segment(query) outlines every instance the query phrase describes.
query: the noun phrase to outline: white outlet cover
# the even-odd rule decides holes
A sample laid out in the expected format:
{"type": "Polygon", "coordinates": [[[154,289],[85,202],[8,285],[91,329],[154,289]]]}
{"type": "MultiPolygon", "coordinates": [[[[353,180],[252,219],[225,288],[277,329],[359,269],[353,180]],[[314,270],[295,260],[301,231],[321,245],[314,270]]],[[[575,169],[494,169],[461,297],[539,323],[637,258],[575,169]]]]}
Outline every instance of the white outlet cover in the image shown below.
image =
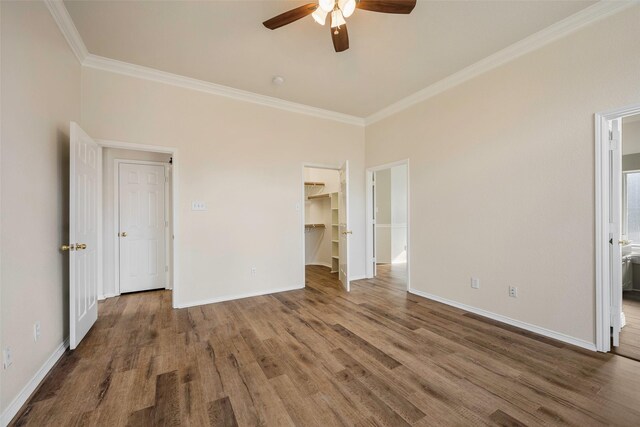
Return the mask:
{"type": "Polygon", "coordinates": [[[3,350],[3,365],[4,369],[6,369],[12,365],[12,358],[11,351],[9,347],[8,347],[3,350]]]}
{"type": "Polygon", "coordinates": [[[192,201],[191,210],[194,211],[206,211],[207,209],[206,202],[202,201],[192,201]]]}
{"type": "Polygon", "coordinates": [[[480,287],[480,282],[479,278],[473,278],[472,276],[471,281],[471,288],[475,289],[479,289],[480,287]]]}
{"type": "Polygon", "coordinates": [[[37,342],[41,334],[41,325],[39,321],[34,323],[34,341],[36,341],[37,342]]]}

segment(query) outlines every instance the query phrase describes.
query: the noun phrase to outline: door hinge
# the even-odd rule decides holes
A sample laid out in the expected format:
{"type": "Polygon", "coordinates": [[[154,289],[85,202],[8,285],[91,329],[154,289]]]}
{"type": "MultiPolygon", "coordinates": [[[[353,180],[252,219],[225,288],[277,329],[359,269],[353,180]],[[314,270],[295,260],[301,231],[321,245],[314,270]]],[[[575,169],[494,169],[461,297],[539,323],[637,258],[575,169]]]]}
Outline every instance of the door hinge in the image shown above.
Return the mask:
{"type": "Polygon", "coordinates": [[[165,227],[168,227],[169,226],[169,222],[167,221],[165,221],[165,227]]]}
{"type": "Polygon", "coordinates": [[[614,139],[612,134],[610,132],[609,143],[609,149],[610,151],[614,151],[618,149],[618,139],[614,139]]]}
{"type": "Polygon", "coordinates": [[[169,271],[169,267],[167,266],[165,266],[165,272],[168,272],[169,271]]]}

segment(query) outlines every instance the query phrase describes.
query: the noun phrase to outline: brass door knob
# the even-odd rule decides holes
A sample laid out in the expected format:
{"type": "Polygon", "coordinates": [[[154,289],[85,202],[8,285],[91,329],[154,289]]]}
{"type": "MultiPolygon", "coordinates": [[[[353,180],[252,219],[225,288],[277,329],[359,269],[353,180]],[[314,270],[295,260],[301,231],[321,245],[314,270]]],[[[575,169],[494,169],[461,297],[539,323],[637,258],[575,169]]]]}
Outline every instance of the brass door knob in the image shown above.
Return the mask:
{"type": "Polygon", "coordinates": [[[87,248],[87,245],[85,244],[78,244],[80,243],[76,244],[76,249],[79,250],[83,250],[87,248]]]}
{"type": "Polygon", "coordinates": [[[71,251],[75,250],[75,246],[73,244],[71,245],[67,245],[65,244],[60,247],[60,249],[63,251],[71,251]]]}
{"type": "Polygon", "coordinates": [[[625,246],[630,244],[632,242],[628,240],[619,240],[619,244],[624,245],[625,245],[625,246]]]}
{"type": "Polygon", "coordinates": [[[119,236],[122,237],[127,237],[127,232],[123,232],[119,233],[119,236]]]}

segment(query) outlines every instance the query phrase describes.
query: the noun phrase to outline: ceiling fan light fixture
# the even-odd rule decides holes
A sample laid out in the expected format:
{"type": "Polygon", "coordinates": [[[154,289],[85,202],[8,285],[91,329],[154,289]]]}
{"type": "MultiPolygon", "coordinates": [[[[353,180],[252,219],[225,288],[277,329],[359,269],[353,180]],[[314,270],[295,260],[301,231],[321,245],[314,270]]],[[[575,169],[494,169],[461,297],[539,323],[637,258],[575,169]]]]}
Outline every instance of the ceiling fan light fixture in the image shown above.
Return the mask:
{"type": "Polygon", "coordinates": [[[335,28],[346,24],[346,22],[344,19],[342,12],[338,9],[331,12],[331,28],[335,28]]]}
{"type": "Polygon", "coordinates": [[[319,8],[326,12],[327,13],[332,12],[335,6],[336,0],[319,0],[319,8]]]}
{"type": "Polygon", "coordinates": [[[356,0],[339,0],[338,4],[343,14],[344,18],[348,18],[349,17],[354,13],[356,6],[356,0]]]}
{"type": "Polygon", "coordinates": [[[313,19],[319,24],[323,26],[325,25],[326,19],[328,13],[321,8],[319,6],[312,14],[313,19]]]}

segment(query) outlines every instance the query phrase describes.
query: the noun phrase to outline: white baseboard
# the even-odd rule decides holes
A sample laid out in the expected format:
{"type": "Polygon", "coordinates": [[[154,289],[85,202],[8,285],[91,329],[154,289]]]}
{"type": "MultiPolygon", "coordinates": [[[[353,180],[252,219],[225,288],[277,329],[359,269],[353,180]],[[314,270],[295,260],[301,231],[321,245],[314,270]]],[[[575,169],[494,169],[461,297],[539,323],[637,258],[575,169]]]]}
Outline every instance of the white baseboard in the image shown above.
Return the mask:
{"type": "Polygon", "coordinates": [[[593,351],[597,351],[595,343],[590,342],[541,327],[481,309],[421,291],[413,289],[409,289],[410,293],[451,306],[476,314],[513,326],[551,338],[589,350],[593,351]]]}
{"type": "Polygon", "coordinates": [[[332,266],[331,264],[323,263],[308,263],[305,265],[310,266],[322,266],[330,268],[332,268],[332,266]]]}
{"type": "Polygon", "coordinates": [[[100,295],[98,296],[98,300],[100,300],[100,301],[105,299],[115,297],[120,295],[116,293],[108,293],[110,294],[106,294],[100,295]]]}
{"type": "Polygon", "coordinates": [[[19,394],[15,397],[11,403],[2,414],[1,419],[1,423],[3,427],[8,425],[22,407],[28,400],[44,378],[64,353],[69,346],[69,340],[67,337],[54,351],[31,379],[23,388],[19,394]]]}
{"type": "Polygon", "coordinates": [[[361,280],[366,278],[365,275],[357,275],[359,276],[354,276],[349,278],[349,281],[354,281],[361,280]]]}
{"type": "Polygon", "coordinates": [[[303,286],[297,286],[286,288],[278,288],[261,291],[251,292],[208,299],[184,303],[177,304],[175,308],[185,308],[216,303],[246,298],[250,297],[266,295],[276,293],[289,291],[302,289],[306,286],[302,285],[303,286]]]}

